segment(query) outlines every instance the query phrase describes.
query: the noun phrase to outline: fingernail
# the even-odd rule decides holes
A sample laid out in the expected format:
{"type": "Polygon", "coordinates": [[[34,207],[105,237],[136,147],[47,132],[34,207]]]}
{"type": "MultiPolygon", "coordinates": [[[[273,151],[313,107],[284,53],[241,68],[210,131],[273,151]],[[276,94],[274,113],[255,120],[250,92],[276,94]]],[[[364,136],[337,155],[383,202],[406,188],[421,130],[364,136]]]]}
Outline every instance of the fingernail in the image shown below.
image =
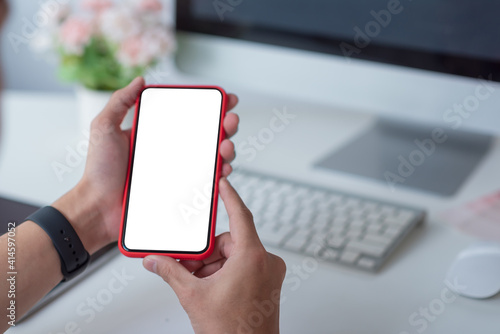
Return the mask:
{"type": "Polygon", "coordinates": [[[155,273],[157,272],[157,262],[154,258],[150,257],[146,257],[143,262],[143,266],[149,271],[155,273]]]}

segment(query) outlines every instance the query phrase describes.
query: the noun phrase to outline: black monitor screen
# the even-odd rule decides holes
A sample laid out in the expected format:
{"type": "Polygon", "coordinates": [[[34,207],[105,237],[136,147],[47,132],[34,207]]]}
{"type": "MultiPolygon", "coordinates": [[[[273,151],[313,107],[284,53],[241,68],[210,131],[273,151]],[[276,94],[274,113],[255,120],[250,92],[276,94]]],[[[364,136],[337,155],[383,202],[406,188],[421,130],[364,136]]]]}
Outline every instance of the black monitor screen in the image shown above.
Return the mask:
{"type": "Polygon", "coordinates": [[[358,58],[472,77],[485,76],[500,82],[500,29],[498,22],[500,15],[500,1],[491,0],[334,0],[178,0],[177,23],[179,30],[212,34],[344,56],[346,60],[358,58]]]}

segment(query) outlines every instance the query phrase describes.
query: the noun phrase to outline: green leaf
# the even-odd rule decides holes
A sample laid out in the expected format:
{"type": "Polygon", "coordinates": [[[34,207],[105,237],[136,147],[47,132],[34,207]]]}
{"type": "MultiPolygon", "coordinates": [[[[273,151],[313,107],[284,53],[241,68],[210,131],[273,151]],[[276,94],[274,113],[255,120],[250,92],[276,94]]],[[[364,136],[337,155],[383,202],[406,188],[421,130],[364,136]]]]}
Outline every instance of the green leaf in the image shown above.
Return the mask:
{"type": "Polygon", "coordinates": [[[59,77],[64,80],[69,81],[77,81],[89,89],[110,91],[119,89],[125,87],[132,79],[145,73],[146,67],[139,67],[129,68],[121,65],[115,57],[118,50],[118,46],[110,43],[101,37],[94,37],[87,46],[84,51],[83,55],[79,56],[65,54],[62,49],[58,50],[61,55],[61,65],[59,71],[59,77]]]}

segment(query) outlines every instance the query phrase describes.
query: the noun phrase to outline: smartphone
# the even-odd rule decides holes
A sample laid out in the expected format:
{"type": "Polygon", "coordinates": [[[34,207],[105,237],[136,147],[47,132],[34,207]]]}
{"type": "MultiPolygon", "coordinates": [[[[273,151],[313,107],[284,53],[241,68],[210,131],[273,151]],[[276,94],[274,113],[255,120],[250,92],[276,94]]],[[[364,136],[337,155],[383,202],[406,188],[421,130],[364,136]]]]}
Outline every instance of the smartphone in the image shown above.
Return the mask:
{"type": "Polygon", "coordinates": [[[153,254],[167,255],[179,259],[199,260],[208,257],[213,250],[218,196],[218,182],[221,174],[222,160],[219,151],[220,145],[225,136],[223,125],[227,98],[223,88],[212,86],[146,86],[137,99],[134,123],[131,134],[131,148],[127,180],[125,189],[119,247],[122,253],[130,257],[143,257],[153,254]]]}

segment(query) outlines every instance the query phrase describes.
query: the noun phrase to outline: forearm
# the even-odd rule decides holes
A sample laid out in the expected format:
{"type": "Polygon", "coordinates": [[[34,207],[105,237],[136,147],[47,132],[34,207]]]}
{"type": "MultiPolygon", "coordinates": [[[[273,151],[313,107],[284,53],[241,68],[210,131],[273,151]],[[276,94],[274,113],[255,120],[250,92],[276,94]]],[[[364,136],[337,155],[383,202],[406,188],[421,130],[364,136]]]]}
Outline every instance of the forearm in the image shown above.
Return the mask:
{"type": "Polygon", "coordinates": [[[10,320],[7,316],[14,313],[16,322],[19,319],[38,301],[62,280],[59,257],[53,245],[51,240],[41,227],[32,222],[28,221],[16,228],[14,237],[9,240],[8,233],[0,237],[0,261],[2,269],[2,294],[0,297],[3,313],[2,321],[0,328],[2,332],[8,329],[10,320]],[[9,258],[8,253],[14,257],[15,262],[8,262],[9,258]],[[13,302],[15,306],[15,311],[7,310],[13,302]],[[15,253],[9,252],[7,248],[15,248],[15,253]],[[13,240],[15,247],[7,247],[12,246],[13,240]],[[12,241],[9,246],[8,241],[12,241]]]}
{"type": "MultiPolygon", "coordinates": [[[[11,300],[15,301],[15,320],[19,319],[37,302],[63,279],[60,258],[50,238],[43,229],[33,222],[27,221],[15,229],[15,237],[10,240],[8,233],[0,237],[0,261],[2,269],[2,293],[0,300],[4,316],[0,326],[0,330],[5,331],[9,326],[7,316],[11,311],[6,309],[11,305],[11,300]],[[10,265],[8,248],[13,248],[8,243],[14,239],[15,249],[15,262],[12,269],[10,265]],[[15,275],[15,298],[11,292],[11,284],[14,280],[7,280],[15,275]],[[13,271],[17,274],[8,274],[13,271]]],[[[102,227],[102,217],[95,208],[95,204],[92,194],[84,183],[80,183],[76,187],[56,201],[51,205],[66,217],[77,233],[87,251],[92,254],[104,246],[109,242],[107,235],[102,227]]]]}

